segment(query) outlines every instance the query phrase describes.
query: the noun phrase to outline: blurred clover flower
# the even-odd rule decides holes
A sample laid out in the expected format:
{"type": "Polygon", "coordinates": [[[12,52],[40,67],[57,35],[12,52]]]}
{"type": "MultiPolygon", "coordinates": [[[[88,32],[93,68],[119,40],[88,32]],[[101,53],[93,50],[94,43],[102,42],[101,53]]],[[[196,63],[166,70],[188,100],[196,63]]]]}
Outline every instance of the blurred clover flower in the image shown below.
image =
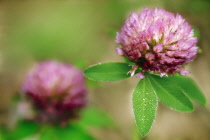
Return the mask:
{"type": "Polygon", "coordinates": [[[78,111],[86,105],[87,101],[87,97],[83,74],[81,71],[70,65],[64,64],[57,62],[51,61],[47,61],[36,65],[29,73],[26,78],[23,84],[22,90],[33,102],[34,107],[37,111],[36,119],[42,123],[59,124],[64,124],[70,119],[75,119],[78,115],[78,111]]]}
{"type": "Polygon", "coordinates": [[[197,41],[197,38],[193,37],[194,33],[191,27],[185,19],[183,19],[181,15],[177,14],[175,15],[162,9],[156,8],[152,10],[145,8],[139,15],[132,13],[125,23],[125,25],[121,28],[121,32],[117,33],[116,38],[116,42],[122,46],[116,48],[117,53],[122,56],[126,57],[135,63],[135,64],[130,72],[133,76],[138,67],[142,68],[142,71],[136,75],[137,77],[144,78],[144,72],[151,72],[155,73],[160,74],[161,77],[168,74],[171,75],[178,73],[181,75],[185,75],[190,73],[184,69],[184,65],[191,62],[196,56],[198,49],[196,45],[197,41]]]}

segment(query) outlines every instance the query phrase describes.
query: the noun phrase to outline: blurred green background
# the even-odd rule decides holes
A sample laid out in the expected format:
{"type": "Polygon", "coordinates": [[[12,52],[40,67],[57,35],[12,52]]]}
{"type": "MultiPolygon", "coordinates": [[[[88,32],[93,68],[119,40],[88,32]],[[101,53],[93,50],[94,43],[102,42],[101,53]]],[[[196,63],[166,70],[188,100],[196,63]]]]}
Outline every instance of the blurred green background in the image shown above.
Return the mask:
{"type": "MultiPolygon", "coordinates": [[[[147,7],[153,8],[155,7],[164,8],[169,11],[180,14],[196,29],[196,33],[199,33],[199,39],[198,46],[202,49],[202,53],[198,55],[197,59],[187,68],[193,73],[189,76],[192,76],[200,86],[209,100],[210,98],[210,54],[210,33],[210,20],[209,16],[210,12],[210,0],[34,0],[6,0],[0,2],[0,75],[0,120],[2,124],[10,120],[12,98],[14,94],[18,92],[26,71],[29,69],[32,64],[38,61],[48,60],[52,59],[71,63],[82,69],[89,65],[101,62],[116,61],[123,61],[115,51],[115,34],[124,23],[124,21],[132,11],[139,12],[142,8],[147,7]]],[[[131,105],[131,93],[138,80],[137,78],[130,78],[130,79],[118,82],[103,83],[96,87],[89,88],[90,99],[92,103],[102,108],[111,115],[120,127],[120,131],[108,130],[92,130],[92,133],[100,140],[131,140],[136,138],[132,136],[133,125],[134,123],[131,105]]],[[[176,112],[160,105],[158,109],[158,113],[156,121],[150,133],[145,139],[152,140],[210,140],[210,104],[205,109],[196,103],[196,109],[194,113],[188,114],[176,112]]]]}

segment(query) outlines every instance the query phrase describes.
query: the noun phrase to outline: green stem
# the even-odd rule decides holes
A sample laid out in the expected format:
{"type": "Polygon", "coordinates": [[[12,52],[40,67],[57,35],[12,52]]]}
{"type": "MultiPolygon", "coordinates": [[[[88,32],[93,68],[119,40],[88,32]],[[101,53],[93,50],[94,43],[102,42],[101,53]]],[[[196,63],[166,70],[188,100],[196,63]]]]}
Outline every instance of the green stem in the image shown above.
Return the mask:
{"type": "Polygon", "coordinates": [[[133,126],[133,133],[132,137],[133,135],[132,140],[142,140],[139,134],[135,124],[133,126]]]}

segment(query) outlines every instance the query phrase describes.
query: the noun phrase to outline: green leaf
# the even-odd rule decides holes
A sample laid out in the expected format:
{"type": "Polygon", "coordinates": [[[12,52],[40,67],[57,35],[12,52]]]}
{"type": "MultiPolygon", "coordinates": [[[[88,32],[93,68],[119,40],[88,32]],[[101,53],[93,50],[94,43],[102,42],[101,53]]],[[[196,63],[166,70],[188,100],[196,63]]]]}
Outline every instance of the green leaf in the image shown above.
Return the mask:
{"type": "Polygon", "coordinates": [[[130,65],[126,63],[114,62],[109,62],[107,63],[98,64],[88,67],[84,72],[84,73],[86,77],[92,80],[99,81],[116,81],[124,79],[130,77],[130,75],[126,74],[130,71],[131,67],[127,65],[130,65]]]}
{"type": "Polygon", "coordinates": [[[93,107],[89,107],[85,109],[82,113],[81,120],[80,118],[80,123],[85,126],[102,127],[116,127],[114,122],[110,116],[103,111],[97,108],[92,106],[93,107]]]}
{"type": "Polygon", "coordinates": [[[10,140],[11,139],[20,140],[24,138],[28,137],[35,134],[39,129],[39,125],[36,123],[31,121],[21,120],[23,121],[19,121],[18,124],[15,129],[10,132],[8,136],[10,140]]]}
{"type": "Polygon", "coordinates": [[[7,127],[5,125],[1,125],[3,126],[0,126],[0,140],[7,140],[9,135],[10,135],[10,132],[9,132],[7,127]]]}
{"type": "Polygon", "coordinates": [[[72,123],[67,126],[63,127],[61,126],[57,126],[45,127],[42,132],[40,136],[39,140],[95,140],[87,131],[78,124],[74,123],[72,123]]]}
{"type": "Polygon", "coordinates": [[[147,77],[146,77],[140,81],[137,86],[134,90],[133,97],[132,96],[133,109],[137,127],[139,132],[140,132],[141,136],[145,136],[149,131],[151,128],[152,124],[154,121],[156,115],[156,111],[158,103],[157,97],[152,86],[149,81],[147,77]]]}
{"type": "Polygon", "coordinates": [[[0,131],[0,140],[5,140],[4,137],[3,133],[0,131]]]}
{"type": "Polygon", "coordinates": [[[164,77],[162,78],[159,76],[151,74],[147,74],[146,76],[148,77],[158,97],[162,103],[178,111],[187,112],[192,112],[193,110],[193,105],[191,101],[189,99],[185,94],[182,89],[178,86],[174,79],[174,77],[164,77]]]}
{"type": "Polygon", "coordinates": [[[202,105],[205,106],[206,104],[206,99],[199,87],[197,85],[191,78],[184,76],[175,75],[173,78],[175,81],[176,79],[176,82],[186,94],[188,96],[192,99],[193,99],[198,102],[202,105]]]}
{"type": "Polygon", "coordinates": [[[56,133],[59,139],[57,140],[94,140],[96,139],[92,137],[85,129],[80,126],[81,125],[70,123],[72,124],[70,124],[66,127],[57,127],[56,129],[56,133]],[[61,138],[63,139],[60,139],[61,138]]]}
{"type": "Polygon", "coordinates": [[[136,125],[134,125],[133,130],[132,136],[132,140],[142,140],[140,136],[137,128],[136,125]]]}
{"type": "Polygon", "coordinates": [[[39,140],[59,140],[58,136],[56,134],[54,129],[50,127],[46,127],[48,128],[44,128],[40,135],[39,140]]]}
{"type": "Polygon", "coordinates": [[[131,65],[134,65],[137,64],[126,57],[123,57],[124,61],[127,63],[131,65]]]}

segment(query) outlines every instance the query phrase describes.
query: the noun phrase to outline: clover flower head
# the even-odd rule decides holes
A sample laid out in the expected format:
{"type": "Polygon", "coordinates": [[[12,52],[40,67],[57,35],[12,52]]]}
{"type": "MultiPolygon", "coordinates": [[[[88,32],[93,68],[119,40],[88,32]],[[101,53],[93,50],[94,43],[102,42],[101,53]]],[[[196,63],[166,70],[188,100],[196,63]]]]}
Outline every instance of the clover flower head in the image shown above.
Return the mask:
{"type": "Polygon", "coordinates": [[[81,71],[70,65],[57,62],[53,61],[47,61],[38,64],[30,71],[25,80],[23,84],[22,90],[33,102],[33,104],[38,112],[37,119],[42,122],[51,123],[62,123],[69,119],[77,117],[78,111],[86,105],[87,101],[86,87],[85,87],[83,75],[81,71]]]}
{"type": "Polygon", "coordinates": [[[141,14],[132,13],[128,19],[126,20],[125,24],[121,29],[121,31],[117,33],[116,38],[116,42],[121,46],[116,48],[116,50],[119,55],[126,57],[132,61],[136,63],[137,66],[142,68],[142,72],[136,76],[143,78],[143,72],[152,72],[163,76],[168,74],[171,75],[178,73],[181,75],[185,75],[190,73],[184,69],[184,65],[189,63],[195,59],[198,49],[196,45],[197,41],[197,38],[193,37],[194,35],[193,29],[191,27],[185,19],[183,19],[181,15],[168,12],[163,9],[156,8],[151,10],[146,8],[139,13],[141,14]]]}

